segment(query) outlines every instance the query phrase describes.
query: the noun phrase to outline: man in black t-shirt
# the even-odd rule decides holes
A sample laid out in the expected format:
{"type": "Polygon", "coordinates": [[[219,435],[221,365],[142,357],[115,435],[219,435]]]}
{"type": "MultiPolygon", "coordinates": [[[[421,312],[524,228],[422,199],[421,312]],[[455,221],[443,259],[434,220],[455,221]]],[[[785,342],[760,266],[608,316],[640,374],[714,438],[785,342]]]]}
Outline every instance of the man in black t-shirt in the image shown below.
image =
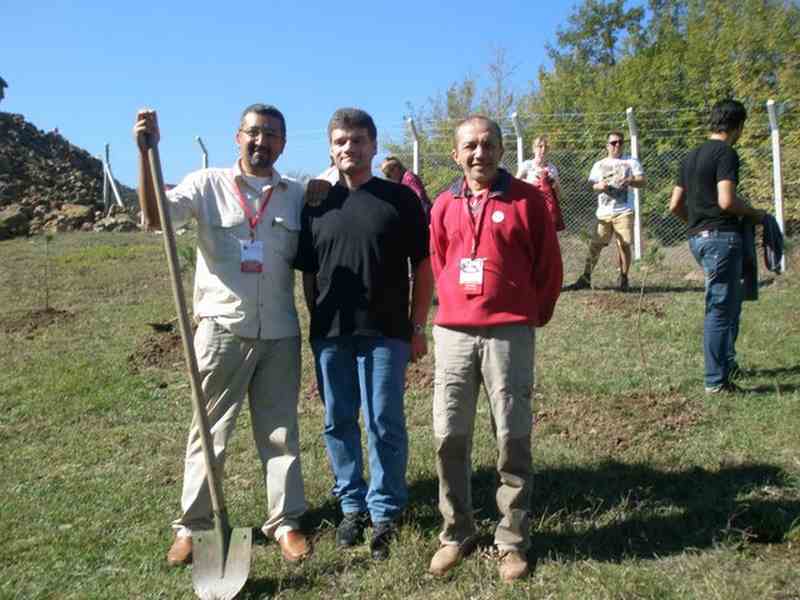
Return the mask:
{"type": "Polygon", "coordinates": [[[335,480],[333,491],[339,501],[344,517],[337,530],[337,546],[353,546],[359,542],[370,517],[373,527],[371,549],[373,558],[384,559],[407,501],[406,473],[408,448],[404,411],[404,380],[406,365],[427,353],[425,329],[433,288],[425,215],[414,192],[403,185],[373,177],[370,165],[378,147],[373,119],[361,109],[337,109],[328,126],[330,152],[341,178],[320,205],[304,207],[296,267],[303,271],[304,294],[311,318],[310,335],[319,386],[325,406],[325,441],[335,480]],[[368,438],[369,486],[364,480],[358,409],[362,410],[368,438]],[[409,282],[408,261],[413,265],[414,279],[409,282]]]}
{"type": "Polygon", "coordinates": [[[732,146],[738,141],[742,133],[747,114],[743,104],[734,100],[723,100],[713,106],[711,116],[711,134],[708,140],[690,152],[682,161],[670,202],[670,210],[688,224],[689,246],[697,262],[704,269],[705,279],[704,360],[705,364],[705,391],[711,393],[740,391],[731,380],[731,376],[737,369],[735,344],[738,334],[742,300],[742,275],[743,247],[740,223],[743,218],[755,223],[761,223],[766,213],[748,206],[736,193],[739,176],[739,158],[732,146]]]}

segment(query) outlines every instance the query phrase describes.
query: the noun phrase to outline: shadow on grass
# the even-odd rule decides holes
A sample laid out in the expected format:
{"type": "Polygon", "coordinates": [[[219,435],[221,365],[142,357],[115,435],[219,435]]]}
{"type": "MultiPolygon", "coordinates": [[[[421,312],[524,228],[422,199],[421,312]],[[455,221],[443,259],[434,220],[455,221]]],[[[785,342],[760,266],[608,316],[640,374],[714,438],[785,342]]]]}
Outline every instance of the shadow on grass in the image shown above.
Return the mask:
{"type": "Polygon", "coordinates": [[[648,558],[681,552],[691,548],[707,548],[725,539],[769,543],[781,542],[800,514],[800,501],[783,499],[779,497],[742,499],[748,494],[768,486],[781,488],[786,485],[786,475],[780,468],[766,464],[754,464],[723,467],[715,471],[699,468],[682,471],[662,471],[643,465],[631,465],[609,461],[595,468],[549,469],[535,475],[531,522],[543,524],[533,534],[534,553],[539,556],[554,554],[613,561],[628,557],[648,558]]]}
{"type": "Polygon", "coordinates": [[[754,369],[743,369],[742,372],[743,376],[750,377],[771,377],[783,375],[800,375],[800,365],[795,365],[790,367],[754,369]]]}
{"type": "MultiPolygon", "coordinates": [[[[609,461],[592,468],[548,468],[535,474],[531,507],[532,543],[531,559],[553,554],[563,556],[615,562],[629,557],[647,558],[682,552],[692,548],[707,548],[725,540],[771,543],[781,542],[800,517],[800,501],[774,495],[758,496],[757,491],[765,487],[784,488],[789,486],[786,473],[774,465],[754,464],[721,467],[718,471],[697,468],[681,471],[663,471],[644,465],[633,465],[609,461]],[[752,492],[755,498],[743,498],[752,492]]],[[[494,525],[498,518],[495,502],[497,475],[492,469],[482,468],[473,474],[473,495],[477,521],[494,525]]],[[[412,499],[425,505],[436,502],[437,481],[422,481],[411,484],[412,499]]],[[[441,524],[439,515],[424,509],[414,523],[434,536],[441,524]]]]}
{"type": "MultiPolygon", "coordinates": [[[[781,497],[781,491],[791,487],[787,474],[777,466],[759,463],[722,467],[718,470],[695,468],[679,471],[665,471],[646,466],[607,461],[591,467],[547,468],[535,473],[531,506],[532,564],[545,556],[557,556],[571,560],[589,559],[614,562],[629,558],[650,558],[710,547],[724,541],[767,543],[780,543],[800,518],[800,503],[791,489],[787,494],[792,498],[781,497]]],[[[410,502],[405,521],[433,540],[438,534],[442,521],[437,508],[438,480],[429,478],[410,482],[410,502]]],[[[491,533],[498,519],[495,501],[497,474],[492,468],[481,467],[473,475],[473,499],[479,530],[478,545],[492,545],[491,533]]],[[[262,578],[248,581],[240,598],[258,598],[287,589],[302,589],[312,584],[301,572],[287,579],[262,578]]],[[[337,501],[330,497],[304,516],[303,528],[316,538],[329,532],[340,520],[337,501]]],[[[353,563],[340,565],[342,570],[353,568],[353,563]]],[[[372,563],[365,556],[361,568],[372,563]]]]}

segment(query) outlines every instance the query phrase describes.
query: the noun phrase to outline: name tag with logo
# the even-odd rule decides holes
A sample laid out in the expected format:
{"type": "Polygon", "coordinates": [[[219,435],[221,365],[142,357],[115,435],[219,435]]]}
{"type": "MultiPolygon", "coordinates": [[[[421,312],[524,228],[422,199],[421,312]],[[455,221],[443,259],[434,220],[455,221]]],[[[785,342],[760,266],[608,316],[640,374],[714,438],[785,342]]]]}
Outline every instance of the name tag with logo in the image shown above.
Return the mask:
{"type": "Polygon", "coordinates": [[[241,264],[241,272],[246,273],[261,273],[263,270],[263,264],[264,246],[262,241],[258,240],[239,240],[240,244],[241,264]]]}
{"type": "Polygon", "coordinates": [[[468,295],[473,296],[482,294],[483,288],[484,258],[462,258],[459,264],[459,283],[463,291],[468,295]]]}

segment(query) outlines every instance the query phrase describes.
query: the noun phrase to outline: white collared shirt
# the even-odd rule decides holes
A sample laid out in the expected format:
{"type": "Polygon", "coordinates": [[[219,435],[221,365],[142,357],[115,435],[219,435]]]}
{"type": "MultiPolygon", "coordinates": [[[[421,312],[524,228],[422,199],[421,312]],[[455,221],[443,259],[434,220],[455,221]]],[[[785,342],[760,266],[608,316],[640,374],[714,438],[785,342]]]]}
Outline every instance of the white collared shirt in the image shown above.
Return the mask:
{"type": "Polygon", "coordinates": [[[194,287],[194,314],[196,319],[212,318],[236,335],[248,338],[273,339],[298,336],[300,332],[294,297],[294,271],[292,266],[297,250],[304,190],[298,182],[283,177],[275,170],[263,190],[256,190],[245,184],[238,160],[232,169],[210,168],[191,173],[177,186],[167,192],[175,228],[193,218],[198,223],[197,258],[194,287]],[[263,269],[261,273],[242,273],[241,268],[240,240],[250,239],[250,225],[236,194],[234,177],[253,214],[257,214],[261,197],[268,186],[275,187],[268,205],[255,231],[255,239],[264,242],[263,269]]]}

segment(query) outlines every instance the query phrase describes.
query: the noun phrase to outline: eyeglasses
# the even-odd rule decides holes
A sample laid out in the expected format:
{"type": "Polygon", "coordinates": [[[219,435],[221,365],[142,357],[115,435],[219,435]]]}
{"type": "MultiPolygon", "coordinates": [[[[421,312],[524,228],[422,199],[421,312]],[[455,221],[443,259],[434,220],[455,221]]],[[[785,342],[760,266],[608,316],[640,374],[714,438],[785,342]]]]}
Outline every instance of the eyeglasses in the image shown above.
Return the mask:
{"type": "Polygon", "coordinates": [[[265,127],[252,127],[245,129],[240,129],[240,132],[252,139],[254,139],[261,135],[269,141],[275,141],[283,139],[283,135],[280,131],[265,127]]]}
{"type": "Polygon", "coordinates": [[[609,142],[608,140],[608,145],[613,146],[623,145],[623,140],[610,140],[609,142]]]}

